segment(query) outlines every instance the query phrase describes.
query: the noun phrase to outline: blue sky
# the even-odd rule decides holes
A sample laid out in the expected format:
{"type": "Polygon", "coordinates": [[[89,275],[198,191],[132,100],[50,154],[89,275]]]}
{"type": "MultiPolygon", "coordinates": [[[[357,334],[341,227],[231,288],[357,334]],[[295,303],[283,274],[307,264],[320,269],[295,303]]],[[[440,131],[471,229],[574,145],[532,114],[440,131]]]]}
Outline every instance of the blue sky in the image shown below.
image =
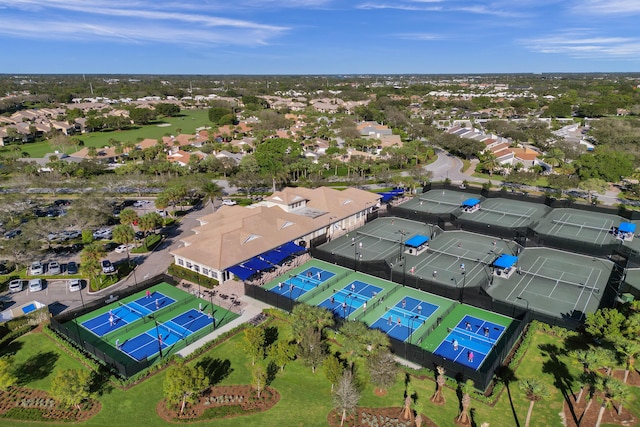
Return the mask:
{"type": "Polygon", "coordinates": [[[494,1],[430,0],[127,0],[0,0],[0,73],[133,73],[156,74],[344,74],[574,72],[640,72],[640,0],[498,0],[494,1]]]}

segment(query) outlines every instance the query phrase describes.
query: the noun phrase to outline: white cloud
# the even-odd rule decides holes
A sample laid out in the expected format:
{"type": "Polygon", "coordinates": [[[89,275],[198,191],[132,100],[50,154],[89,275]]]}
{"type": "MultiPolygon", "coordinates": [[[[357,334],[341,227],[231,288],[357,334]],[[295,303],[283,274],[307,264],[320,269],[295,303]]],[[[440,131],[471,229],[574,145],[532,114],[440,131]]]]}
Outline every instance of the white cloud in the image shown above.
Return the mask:
{"type": "Polygon", "coordinates": [[[626,37],[613,37],[593,36],[584,30],[573,30],[560,34],[544,37],[524,40],[520,40],[520,44],[535,52],[551,54],[563,54],[568,56],[577,58],[604,59],[607,57],[611,58],[639,60],[640,54],[640,38],[626,37]]]}
{"type": "Polygon", "coordinates": [[[158,42],[171,44],[190,45],[214,45],[218,44],[251,46],[258,45],[264,45],[274,34],[270,32],[258,29],[247,30],[241,29],[227,28],[217,31],[198,28],[182,28],[169,25],[155,25],[145,24],[135,25],[107,23],[44,21],[33,20],[22,21],[0,17],[0,34],[11,36],[19,34],[21,38],[43,39],[50,40],[103,41],[130,43],[158,42]]]}
{"type": "Polygon", "coordinates": [[[396,38],[406,40],[426,41],[441,40],[445,37],[437,34],[425,33],[401,33],[395,35],[396,38]]]}
{"type": "Polygon", "coordinates": [[[640,1],[636,0],[584,0],[576,3],[572,8],[575,13],[600,15],[605,14],[609,15],[616,14],[622,14],[626,15],[635,14],[640,14],[640,1]]]}

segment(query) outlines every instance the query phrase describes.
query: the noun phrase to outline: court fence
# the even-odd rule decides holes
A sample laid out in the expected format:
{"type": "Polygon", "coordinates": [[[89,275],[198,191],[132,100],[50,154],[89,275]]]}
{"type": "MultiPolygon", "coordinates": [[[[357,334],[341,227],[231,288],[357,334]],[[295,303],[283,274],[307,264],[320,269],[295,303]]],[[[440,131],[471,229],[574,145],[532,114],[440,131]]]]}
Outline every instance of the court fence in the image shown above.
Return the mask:
{"type": "Polygon", "coordinates": [[[145,358],[140,361],[130,360],[125,363],[117,360],[96,346],[103,341],[99,337],[89,334],[81,334],[80,328],[77,323],[72,328],[65,326],[70,320],[75,322],[78,317],[102,307],[106,306],[149,287],[165,282],[175,286],[178,282],[174,277],[166,274],[161,274],[139,282],[135,285],[114,292],[105,297],[87,303],[78,309],[67,311],[50,319],[50,326],[52,330],[88,355],[103,363],[125,378],[130,377],[149,367],[151,362],[145,358]],[[88,341],[89,336],[96,338],[91,342],[88,341]]]}
{"type": "MultiPolygon", "coordinates": [[[[535,221],[523,227],[511,227],[472,221],[461,217],[458,211],[437,214],[419,211],[400,206],[389,206],[389,214],[403,218],[438,225],[443,231],[462,230],[502,238],[514,239],[522,247],[549,247],[592,256],[610,256],[617,248],[620,243],[601,244],[569,239],[551,234],[536,232],[539,221],[535,221]]],[[[433,190],[449,190],[468,193],[472,196],[479,196],[485,199],[498,198],[523,201],[540,204],[553,208],[569,208],[579,210],[620,216],[629,220],[640,220],[640,211],[628,209],[625,205],[613,206],[583,203],[570,199],[557,199],[549,195],[535,195],[522,191],[511,192],[505,187],[495,190],[468,186],[464,187],[445,183],[431,183],[422,188],[423,193],[433,190]]]]}

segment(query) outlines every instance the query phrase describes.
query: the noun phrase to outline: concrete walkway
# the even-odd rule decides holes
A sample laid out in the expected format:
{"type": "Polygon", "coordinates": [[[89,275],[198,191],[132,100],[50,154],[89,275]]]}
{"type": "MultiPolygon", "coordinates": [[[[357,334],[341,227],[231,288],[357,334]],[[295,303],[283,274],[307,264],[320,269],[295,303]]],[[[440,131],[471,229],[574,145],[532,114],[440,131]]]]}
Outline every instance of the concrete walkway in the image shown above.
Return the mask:
{"type": "Polygon", "coordinates": [[[204,337],[181,350],[176,353],[184,358],[208,342],[212,341],[222,334],[250,320],[261,313],[266,308],[272,308],[272,307],[259,301],[253,299],[243,295],[240,299],[245,307],[242,310],[240,317],[237,318],[221,327],[204,337]]]}

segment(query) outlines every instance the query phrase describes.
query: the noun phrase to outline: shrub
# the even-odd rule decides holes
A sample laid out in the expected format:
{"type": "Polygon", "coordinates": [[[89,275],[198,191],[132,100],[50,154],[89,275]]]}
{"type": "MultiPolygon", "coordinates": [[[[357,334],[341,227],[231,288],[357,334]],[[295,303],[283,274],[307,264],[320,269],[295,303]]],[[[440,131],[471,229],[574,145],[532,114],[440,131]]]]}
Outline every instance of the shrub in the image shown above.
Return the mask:
{"type": "Polygon", "coordinates": [[[174,263],[169,266],[168,270],[168,274],[194,283],[198,283],[202,286],[209,288],[213,288],[219,284],[217,280],[203,276],[199,274],[194,271],[178,266],[174,263]]]}

